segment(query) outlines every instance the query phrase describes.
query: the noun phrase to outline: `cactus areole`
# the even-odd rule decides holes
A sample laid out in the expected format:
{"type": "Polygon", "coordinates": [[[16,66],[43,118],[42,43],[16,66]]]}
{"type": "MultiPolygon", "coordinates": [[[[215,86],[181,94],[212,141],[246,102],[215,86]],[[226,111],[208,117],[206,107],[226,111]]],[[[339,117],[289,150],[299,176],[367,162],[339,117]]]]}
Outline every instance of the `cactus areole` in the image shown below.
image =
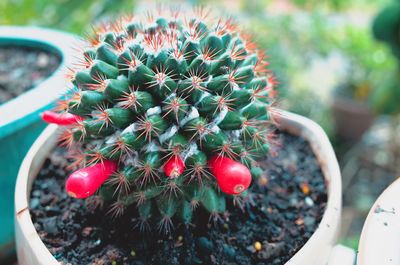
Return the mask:
{"type": "Polygon", "coordinates": [[[81,47],[82,59],[75,69],[69,74],[72,90],[61,99],[55,113],[43,113],[43,120],[65,126],[62,141],[68,144],[76,171],[67,180],[67,193],[77,198],[84,198],[94,195],[102,199],[115,215],[124,214],[124,209],[134,204],[142,220],[146,221],[152,217],[166,224],[173,218],[189,224],[195,208],[189,205],[201,205],[212,214],[225,212],[225,201],[237,196],[245,196],[252,179],[249,169],[257,167],[257,162],[263,158],[268,150],[268,138],[269,110],[273,101],[275,80],[267,68],[268,64],[264,55],[245,33],[241,32],[232,20],[214,19],[199,10],[192,13],[180,13],[173,11],[167,14],[154,14],[142,19],[138,17],[127,17],[97,28],[93,36],[88,39],[87,46],[81,47]]]}

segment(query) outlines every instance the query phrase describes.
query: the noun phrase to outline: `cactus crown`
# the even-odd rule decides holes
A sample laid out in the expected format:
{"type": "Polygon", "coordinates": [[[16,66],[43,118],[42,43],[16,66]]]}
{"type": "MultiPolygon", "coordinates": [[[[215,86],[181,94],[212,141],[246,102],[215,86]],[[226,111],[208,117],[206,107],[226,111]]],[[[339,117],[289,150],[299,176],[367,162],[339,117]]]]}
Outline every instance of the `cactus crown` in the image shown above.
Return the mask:
{"type": "Polygon", "coordinates": [[[116,216],[122,214],[127,206],[134,205],[143,223],[153,217],[160,222],[160,227],[168,230],[173,216],[187,225],[191,220],[195,207],[200,205],[214,215],[225,211],[225,200],[234,196],[243,196],[251,181],[250,166],[254,177],[260,174],[255,161],[264,156],[268,149],[267,128],[275,81],[268,71],[264,55],[245,34],[239,32],[231,19],[214,21],[199,11],[184,17],[179,13],[171,11],[168,15],[147,15],[146,19],[124,18],[115,23],[99,27],[94,37],[89,38],[89,48],[83,49],[83,59],[71,76],[73,88],[59,103],[59,109],[68,112],[73,121],[64,130],[62,141],[70,147],[73,167],[81,168],[78,181],[66,186],[70,195],[82,198],[90,196],[96,191],[96,197],[111,203],[111,213],[116,216]],[[95,179],[94,189],[90,188],[83,178],[93,174],[95,179]]]}

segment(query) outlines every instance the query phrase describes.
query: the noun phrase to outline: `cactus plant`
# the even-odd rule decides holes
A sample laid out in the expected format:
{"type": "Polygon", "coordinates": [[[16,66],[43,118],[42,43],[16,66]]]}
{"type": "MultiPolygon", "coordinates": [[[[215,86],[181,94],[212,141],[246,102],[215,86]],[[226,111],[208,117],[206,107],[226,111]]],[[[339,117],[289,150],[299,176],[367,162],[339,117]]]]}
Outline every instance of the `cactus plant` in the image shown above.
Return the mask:
{"type": "Polygon", "coordinates": [[[70,147],[71,167],[79,169],[70,175],[66,184],[68,194],[77,198],[86,198],[93,195],[110,205],[110,211],[113,216],[122,215],[127,207],[137,210],[141,222],[145,223],[154,219],[159,222],[159,227],[169,232],[173,218],[187,224],[191,223],[195,208],[201,204],[213,217],[225,211],[226,200],[245,195],[253,177],[261,176],[257,161],[264,157],[268,150],[270,106],[273,102],[275,79],[268,70],[264,54],[231,20],[214,20],[200,9],[192,14],[183,14],[173,11],[168,14],[147,15],[146,19],[128,17],[98,28],[93,37],[89,38],[88,47],[82,48],[82,59],[78,67],[71,72],[72,90],[58,103],[57,113],[46,113],[42,116],[46,121],[63,126],[62,143],[70,147]]]}

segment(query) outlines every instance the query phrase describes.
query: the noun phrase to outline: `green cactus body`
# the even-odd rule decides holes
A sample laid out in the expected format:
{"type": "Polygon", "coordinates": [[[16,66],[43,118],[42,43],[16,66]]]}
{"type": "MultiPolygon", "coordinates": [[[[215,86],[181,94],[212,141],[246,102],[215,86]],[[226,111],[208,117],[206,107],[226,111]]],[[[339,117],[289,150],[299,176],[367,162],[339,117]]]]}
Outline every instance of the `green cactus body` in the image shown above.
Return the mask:
{"type": "MultiPolygon", "coordinates": [[[[191,223],[196,205],[200,205],[214,215],[225,211],[225,200],[231,197],[221,192],[207,165],[209,159],[216,155],[227,156],[250,167],[268,150],[268,142],[265,128],[272,99],[269,95],[272,85],[261,66],[267,65],[259,55],[260,53],[249,40],[242,38],[230,21],[216,24],[197,18],[192,19],[163,16],[154,19],[153,24],[135,20],[118,23],[121,30],[114,31],[118,26],[112,26],[98,33],[95,39],[100,41],[84,52],[85,68],[77,69],[72,82],[75,86],[74,96],[68,97],[66,111],[83,117],[85,121],[70,126],[73,133],[73,149],[80,149],[86,156],[81,165],[104,159],[116,161],[119,170],[99,189],[98,194],[113,205],[114,216],[120,214],[130,205],[137,205],[141,221],[160,220],[160,226],[168,228],[172,218],[187,224],[191,223]],[[163,165],[172,157],[177,157],[176,166],[184,164],[184,169],[172,168],[171,174],[163,172],[163,165]]],[[[257,176],[261,174],[258,167],[251,172],[257,176]]]]}

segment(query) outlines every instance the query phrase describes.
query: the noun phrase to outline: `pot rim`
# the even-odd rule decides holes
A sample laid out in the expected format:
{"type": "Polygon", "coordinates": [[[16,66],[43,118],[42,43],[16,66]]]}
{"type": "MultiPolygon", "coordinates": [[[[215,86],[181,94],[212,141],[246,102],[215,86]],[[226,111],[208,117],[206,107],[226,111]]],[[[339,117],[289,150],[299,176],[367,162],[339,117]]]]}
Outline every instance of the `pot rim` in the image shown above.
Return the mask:
{"type": "Polygon", "coordinates": [[[377,264],[381,265],[392,264],[398,264],[400,261],[400,253],[398,249],[400,242],[400,215],[399,211],[400,207],[400,202],[399,198],[400,190],[400,179],[398,179],[388,186],[378,198],[370,209],[362,230],[359,242],[357,265],[373,265],[377,264]]]}
{"type": "MultiPolygon", "coordinates": [[[[303,264],[321,264],[321,259],[328,261],[332,248],[335,244],[340,224],[341,204],[341,176],[339,166],[334,152],[328,138],[321,127],[313,121],[299,115],[280,110],[274,109],[272,115],[273,120],[278,124],[278,127],[288,132],[305,138],[309,143],[320,165],[326,181],[328,198],[325,211],[318,227],[313,234],[297,253],[286,263],[286,265],[303,264]],[[313,138],[318,140],[311,141],[313,138]]],[[[33,159],[37,156],[46,157],[46,154],[53,148],[56,141],[56,137],[57,125],[49,125],[44,131],[33,145],[26,156],[22,164],[18,175],[15,194],[16,231],[21,234],[21,238],[30,242],[23,247],[29,247],[31,252],[35,252],[35,255],[40,257],[41,264],[59,264],[52,255],[41,240],[35,229],[30,216],[28,198],[34,178],[37,174],[44,160],[38,161],[33,159]]],[[[20,258],[20,250],[17,234],[17,247],[18,255],[20,258]]]]}
{"type": "Polygon", "coordinates": [[[39,47],[47,51],[54,52],[60,57],[60,64],[54,72],[40,83],[18,96],[0,105],[0,139],[37,120],[40,112],[50,107],[53,101],[58,98],[67,91],[68,87],[66,86],[65,77],[68,65],[72,65],[76,60],[77,51],[73,49],[80,41],[77,36],[62,31],[32,26],[0,26],[0,43],[14,43],[19,46],[39,47]]]}

